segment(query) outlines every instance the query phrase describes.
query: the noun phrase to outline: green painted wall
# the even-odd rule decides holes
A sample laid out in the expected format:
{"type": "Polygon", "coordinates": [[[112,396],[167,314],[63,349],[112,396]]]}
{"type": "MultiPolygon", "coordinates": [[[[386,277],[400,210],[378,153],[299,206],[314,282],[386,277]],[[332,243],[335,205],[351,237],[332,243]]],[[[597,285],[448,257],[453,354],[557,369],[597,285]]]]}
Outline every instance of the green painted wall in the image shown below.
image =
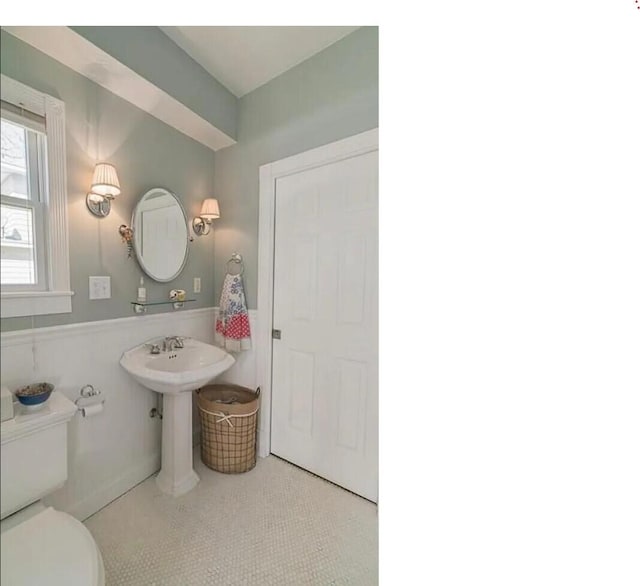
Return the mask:
{"type": "MultiPolygon", "coordinates": [[[[141,270],[134,259],[128,259],[116,229],[122,223],[130,223],[131,212],[139,197],[150,187],[163,186],[179,194],[190,217],[198,213],[201,200],[214,194],[219,199],[222,217],[214,222],[214,234],[193,241],[185,271],[171,284],[158,284],[146,279],[149,299],[165,299],[170,288],[181,287],[190,292],[194,276],[202,277],[202,292],[189,307],[217,306],[228,257],[236,250],[246,258],[244,278],[249,309],[257,308],[257,279],[259,166],[378,126],[378,28],[365,26],[239,100],[237,144],[215,153],[171,128],[3,31],[1,35],[1,72],[66,102],[70,241],[73,314],[33,317],[35,327],[129,316],[141,270]],[[86,210],[85,197],[96,158],[109,160],[117,167],[123,190],[108,218],[98,220],[86,210]],[[91,274],[112,276],[112,300],[88,300],[88,278],[91,274]]],[[[5,331],[32,327],[32,318],[3,318],[0,327],[5,331]]]]}
{"type": "Polygon", "coordinates": [[[226,262],[233,251],[241,252],[245,260],[244,278],[248,307],[257,308],[258,205],[259,189],[259,166],[374,128],[378,126],[378,27],[363,27],[239,100],[237,144],[216,152],[214,180],[215,193],[220,202],[221,218],[215,222],[216,244],[214,291],[220,291],[226,262]]]}
{"type": "MultiPolygon", "coordinates": [[[[135,259],[127,259],[127,253],[118,233],[120,223],[130,224],[133,207],[145,191],[156,186],[165,187],[179,196],[190,218],[198,212],[203,199],[210,196],[213,184],[214,152],[196,142],[2,30],[0,38],[0,69],[3,74],[64,101],[66,105],[67,174],[69,231],[73,312],[69,314],[33,317],[33,324],[38,327],[133,316],[130,301],[134,300],[141,270],[135,259]],[[114,201],[111,213],[107,218],[99,219],[89,213],[84,202],[96,159],[106,160],[116,165],[123,193],[114,201]],[[108,300],[88,300],[88,279],[90,275],[111,275],[112,298],[108,300]]],[[[189,257],[184,271],[175,281],[161,285],[145,278],[148,299],[166,299],[171,288],[192,289],[193,277],[198,276],[202,278],[202,293],[196,295],[197,302],[188,304],[188,309],[218,305],[213,289],[214,267],[214,237],[197,238],[190,245],[189,257]]],[[[32,327],[32,317],[1,319],[0,330],[7,331],[32,327]]],[[[152,312],[173,311],[170,305],[152,312]]]]}
{"type": "Polygon", "coordinates": [[[178,46],[157,27],[150,26],[98,27],[76,27],[70,28],[173,97],[232,138],[236,139],[237,98],[178,46]]]}

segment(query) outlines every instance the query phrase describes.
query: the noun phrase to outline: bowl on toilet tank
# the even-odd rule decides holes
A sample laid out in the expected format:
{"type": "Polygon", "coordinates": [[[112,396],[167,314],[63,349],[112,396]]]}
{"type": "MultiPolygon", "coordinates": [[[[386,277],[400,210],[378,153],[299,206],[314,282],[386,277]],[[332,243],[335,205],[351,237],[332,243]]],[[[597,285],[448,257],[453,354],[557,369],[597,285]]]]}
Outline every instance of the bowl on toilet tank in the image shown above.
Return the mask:
{"type": "Polygon", "coordinates": [[[41,406],[50,396],[54,388],[53,384],[45,382],[28,385],[19,389],[14,393],[20,403],[27,407],[32,407],[41,406]]]}

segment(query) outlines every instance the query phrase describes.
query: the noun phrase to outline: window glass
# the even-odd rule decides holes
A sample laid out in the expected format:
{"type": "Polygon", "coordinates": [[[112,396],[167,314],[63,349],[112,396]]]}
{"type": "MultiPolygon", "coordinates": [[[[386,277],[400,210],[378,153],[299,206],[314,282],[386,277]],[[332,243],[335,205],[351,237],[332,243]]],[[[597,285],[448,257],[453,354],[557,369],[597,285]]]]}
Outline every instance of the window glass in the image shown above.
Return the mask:
{"type": "Polygon", "coordinates": [[[0,208],[1,220],[0,224],[1,244],[1,260],[2,284],[36,284],[36,266],[33,236],[34,232],[34,226],[33,209],[23,208],[2,204],[0,208]]]}
{"type": "Polygon", "coordinates": [[[24,285],[39,288],[44,288],[44,268],[45,264],[42,227],[43,223],[43,208],[40,201],[40,189],[39,160],[44,154],[44,136],[35,131],[3,118],[1,122],[1,140],[0,161],[1,165],[0,202],[0,284],[9,286],[24,285]]]}
{"type": "Polygon", "coordinates": [[[26,129],[2,118],[0,132],[1,191],[3,195],[25,199],[29,199],[28,182],[26,136],[26,129]]]}

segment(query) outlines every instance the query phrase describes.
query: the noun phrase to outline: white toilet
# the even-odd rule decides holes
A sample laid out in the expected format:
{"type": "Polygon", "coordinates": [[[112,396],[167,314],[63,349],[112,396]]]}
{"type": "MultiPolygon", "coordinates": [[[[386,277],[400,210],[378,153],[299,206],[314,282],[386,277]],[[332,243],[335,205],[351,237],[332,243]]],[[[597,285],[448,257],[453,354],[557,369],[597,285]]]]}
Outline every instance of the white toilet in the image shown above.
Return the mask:
{"type": "Polygon", "coordinates": [[[0,570],[0,584],[10,586],[103,586],[105,582],[103,561],[93,537],[83,524],[68,514],[43,505],[41,499],[61,487],[67,479],[67,424],[76,411],[76,405],[60,393],[54,392],[43,406],[36,411],[18,410],[18,414],[12,419],[1,423],[1,450],[0,539],[1,545],[0,570]]]}

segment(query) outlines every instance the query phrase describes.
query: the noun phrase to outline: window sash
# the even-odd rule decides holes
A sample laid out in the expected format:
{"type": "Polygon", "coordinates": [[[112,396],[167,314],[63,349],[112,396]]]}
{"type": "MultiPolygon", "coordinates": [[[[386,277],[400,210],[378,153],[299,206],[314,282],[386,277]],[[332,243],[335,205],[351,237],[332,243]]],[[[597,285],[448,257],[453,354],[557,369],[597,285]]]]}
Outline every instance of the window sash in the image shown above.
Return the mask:
{"type": "MultiPolygon", "coordinates": [[[[7,111],[3,102],[1,117],[25,129],[25,136],[27,193],[28,199],[13,197],[9,195],[0,194],[0,203],[12,207],[32,210],[32,232],[31,236],[35,278],[35,283],[5,283],[0,276],[0,285],[5,292],[16,292],[21,291],[30,292],[47,290],[49,281],[48,274],[48,255],[49,243],[47,238],[46,219],[47,206],[46,171],[46,136],[25,123],[30,121],[10,112],[12,117],[6,116],[7,111]]],[[[3,241],[1,245],[8,246],[3,241]]]]}
{"type": "Polygon", "coordinates": [[[4,101],[0,101],[0,113],[1,117],[15,124],[20,125],[31,130],[44,135],[46,134],[46,127],[45,118],[28,110],[23,109],[4,101]]]}
{"type": "MultiPolygon", "coordinates": [[[[0,204],[21,209],[30,210],[32,214],[32,244],[34,264],[35,283],[6,283],[2,282],[1,286],[3,291],[42,291],[47,290],[47,273],[45,229],[45,213],[46,207],[43,203],[7,196],[1,196],[0,204]]],[[[1,246],[7,246],[6,242],[2,241],[1,246]]]]}

